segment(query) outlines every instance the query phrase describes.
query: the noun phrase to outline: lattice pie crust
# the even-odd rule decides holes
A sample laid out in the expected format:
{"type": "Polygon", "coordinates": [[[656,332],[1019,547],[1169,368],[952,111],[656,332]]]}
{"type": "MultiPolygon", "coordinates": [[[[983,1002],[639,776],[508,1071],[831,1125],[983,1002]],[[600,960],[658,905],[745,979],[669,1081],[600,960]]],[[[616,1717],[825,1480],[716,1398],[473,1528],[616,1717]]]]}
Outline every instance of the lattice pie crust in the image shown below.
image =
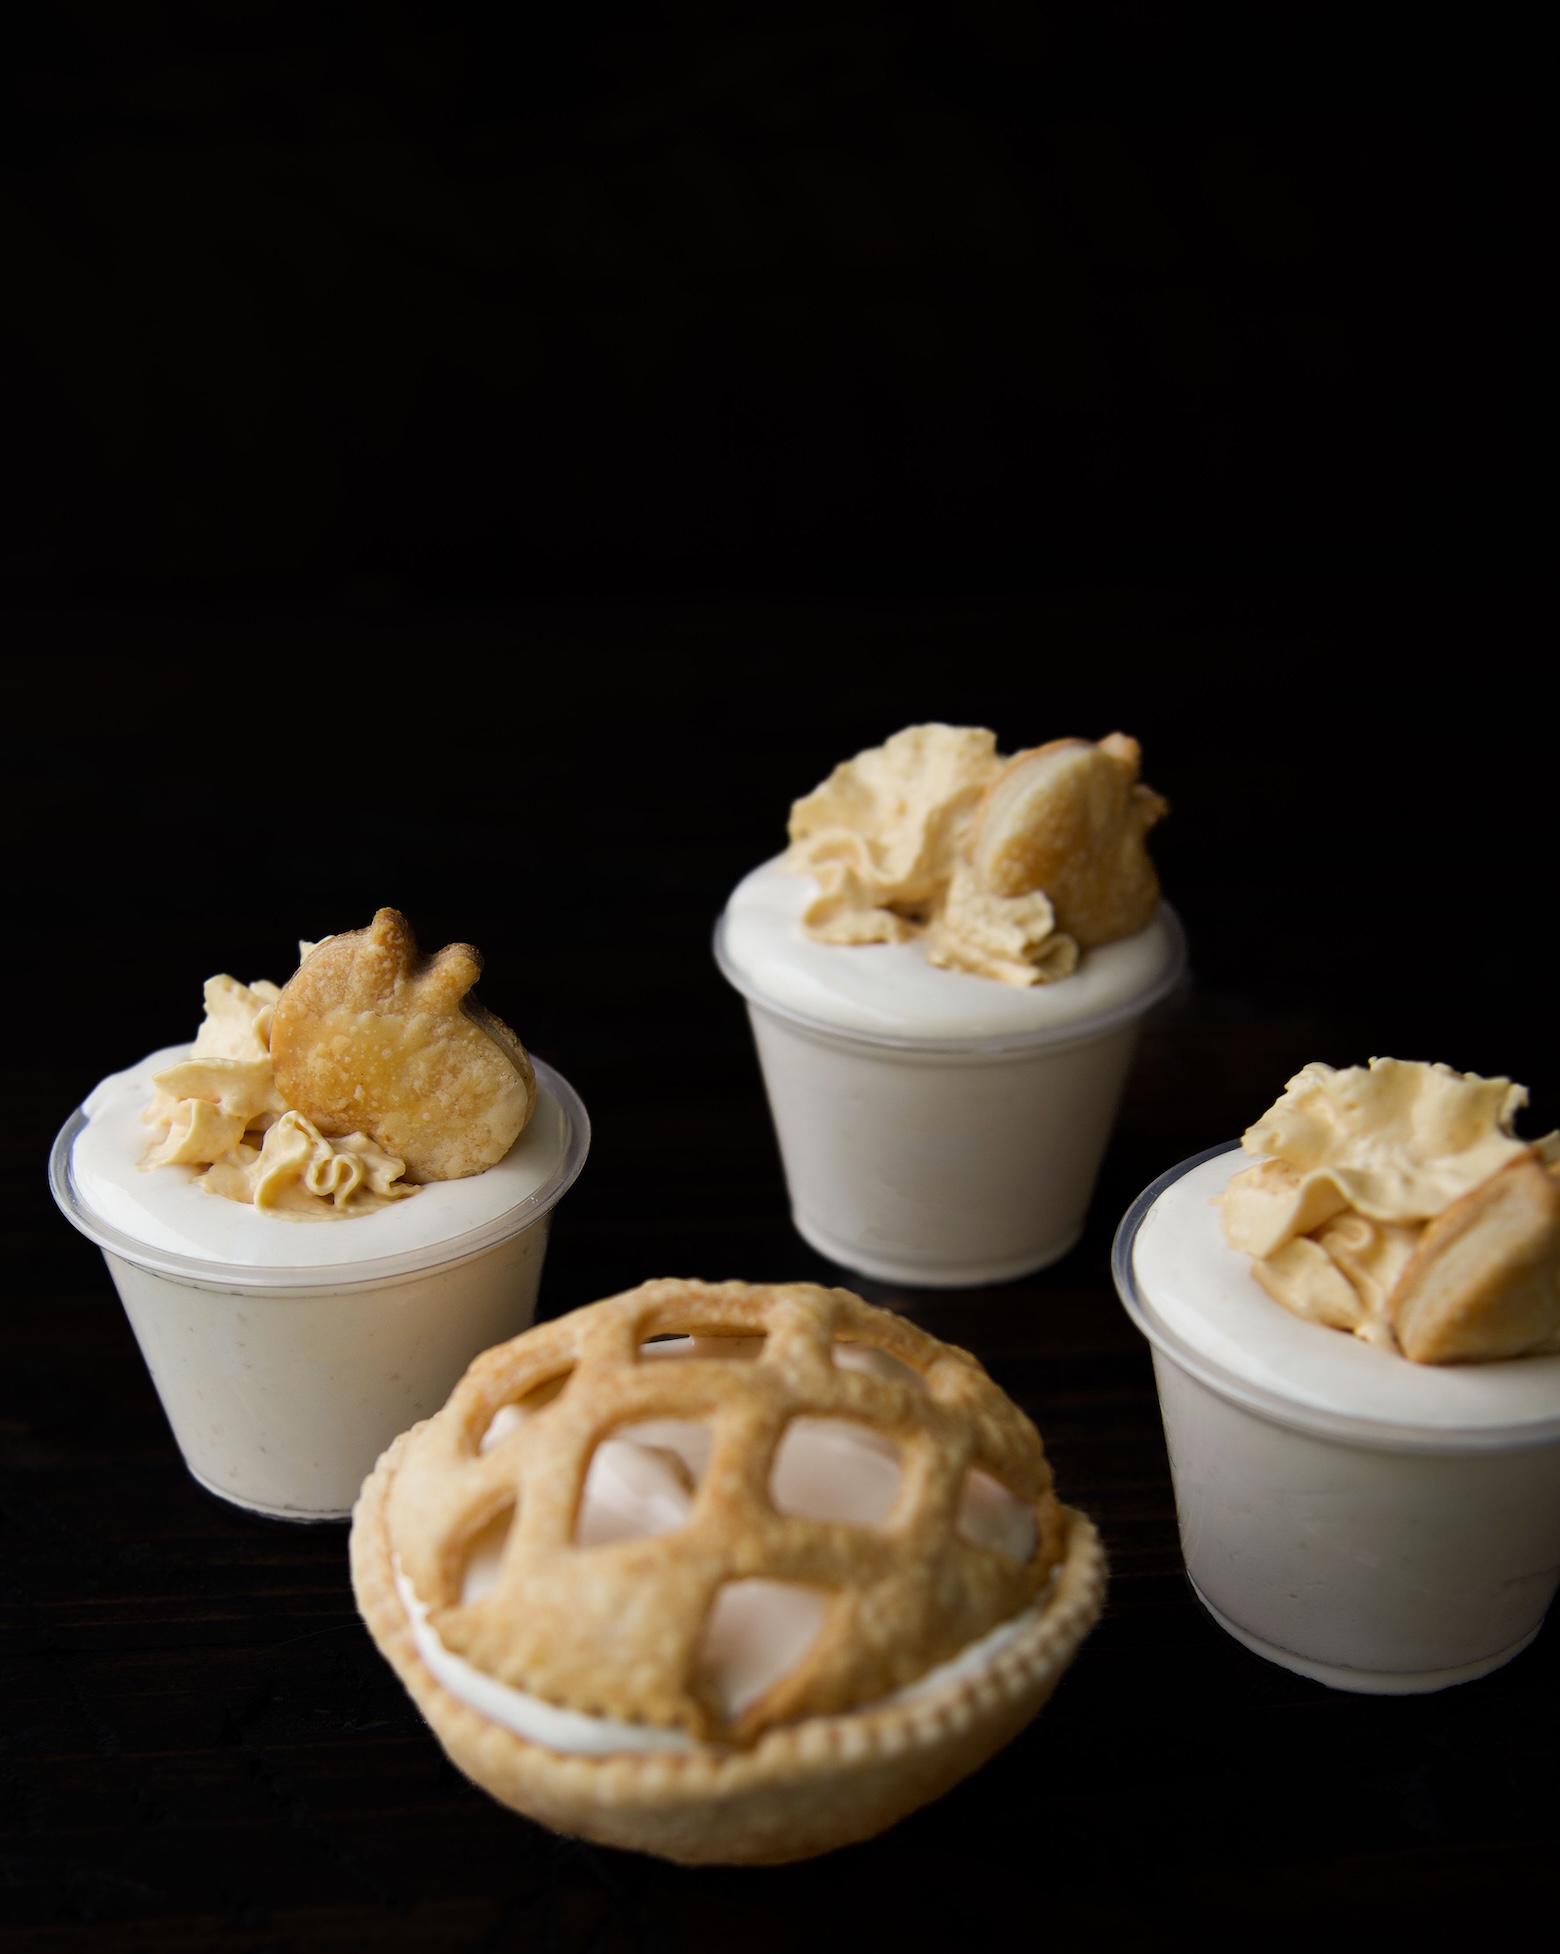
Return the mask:
{"type": "Polygon", "coordinates": [[[971,1357],[842,1289],[660,1280],[535,1329],[478,1357],[441,1412],[397,1439],[366,1483],[355,1514],[351,1549],[355,1589],[370,1630],[460,1769],[504,1802],[562,1831],[687,1862],[772,1863],[803,1857],[876,1833],[976,1768],[1038,1712],[1101,1608],[1104,1559],[1091,1523],[1057,1503],[1037,1432],[971,1357]],[[658,1419],[700,1419],[711,1428],[712,1450],[686,1525],[672,1532],[583,1549],[571,1537],[593,1450],[620,1428],[658,1419]],[[830,1595],[821,1630],[801,1661],[730,1722],[696,1673],[700,1635],[721,1584],[753,1577],[801,1583],[830,1595]],[[768,1498],[770,1465],[788,1421],[798,1416],[853,1419],[894,1440],[903,1462],[899,1498],[880,1529],[779,1513],[768,1498]],[[437,1682],[420,1657],[395,1580],[409,1579],[441,1641],[480,1671],[542,1700],[587,1714],[687,1733],[691,1748],[590,1756],[555,1753],[478,1714],[437,1682]],[[969,1469],[985,1471],[1033,1508],[1037,1547],[1027,1562],[965,1538],[957,1519],[969,1469]],[[662,1334],[766,1339],[758,1362],[713,1357],[670,1363],[641,1360],[640,1345],[662,1334]],[[463,1605],[462,1576],[472,1542],[512,1508],[495,1588],[463,1605]],[[976,1670],[888,1700],[1027,1607],[1025,1625],[976,1670]],[[866,1345],[909,1367],[921,1381],[835,1365],[835,1342],[866,1345]],[[530,1414],[482,1450],[497,1413],[516,1404],[530,1414]]]}

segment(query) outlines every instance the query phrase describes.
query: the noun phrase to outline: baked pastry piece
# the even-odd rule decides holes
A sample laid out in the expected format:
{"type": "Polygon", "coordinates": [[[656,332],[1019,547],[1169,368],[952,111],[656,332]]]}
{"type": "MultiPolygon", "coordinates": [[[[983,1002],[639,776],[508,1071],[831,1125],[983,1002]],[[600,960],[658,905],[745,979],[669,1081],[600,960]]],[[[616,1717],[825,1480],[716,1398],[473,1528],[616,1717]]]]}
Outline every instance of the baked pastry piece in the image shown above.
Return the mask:
{"type": "Polygon", "coordinates": [[[364,1486],[351,1534],[354,1587],[369,1628],[458,1766],[502,1801],[562,1831],[691,1863],[779,1863],[873,1835],[972,1771],[1038,1712],[1100,1610],[1104,1559],[1092,1525],[1057,1502],[1037,1432],[972,1358],[841,1289],[660,1280],[540,1327],[479,1357],[438,1415],[398,1438],[364,1486]],[[611,1492],[592,1492],[625,1464],[660,1484],[660,1517],[626,1529],[610,1524],[611,1492]],[[872,1524],[848,1501],[889,1459],[896,1487],[872,1524]],[[843,1432],[836,1468],[789,1465],[843,1432]]]}
{"type": "Polygon", "coordinates": [[[1528,1144],[1512,1128],[1528,1093],[1508,1079],[1458,1073],[1446,1066],[1374,1057],[1366,1067],[1341,1071],[1313,1062],[1288,1082],[1285,1093],[1242,1137],[1258,1163],[1231,1178],[1221,1199],[1224,1233],[1231,1246],[1252,1256],[1252,1274],[1268,1294],[1294,1313],[1425,1363],[1481,1361],[1560,1351],[1560,1134],[1528,1144]]]}
{"type": "Polygon", "coordinates": [[[1097,743],[1077,739],[1060,739],[1015,756],[983,795],[969,844],[970,864],[982,889],[1008,900],[1043,889],[1053,908],[1056,926],[1087,950],[1135,933],[1152,920],[1159,898],[1158,879],[1143,842],[1147,831],[1169,811],[1165,800],[1140,782],[1141,750],[1137,740],[1116,732],[1097,743]]]}
{"type": "Polygon", "coordinates": [[[480,954],[467,944],[448,945],[434,957],[421,956],[410,926],[401,912],[384,907],[368,928],[327,938],[311,949],[276,1001],[270,1035],[270,1054],[277,1088],[286,1102],[329,1137],[361,1132],[405,1162],[409,1179],[423,1182],[456,1179],[477,1173],[501,1160],[530,1119],[535,1100],[534,1070],[516,1034],[470,994],[483,965],[480,954]]]}
{"type": "Polygon", "coordinates": [[[1143,837],[1168,810],[1167,802],[1140,782],[1141,747],[1124,734],[1054,741],[1003,761],[990,730],[932,723],[907,728],[838,766],[821,786],[792,804],[785,868],[812,876],[819,892],[802,913],[802,929],[815,941],[837,944],[900,943],[925,935],[928,961],[1020,987],[1062,979],[1076,970],[1080,953],[1144,929],[1153,920],[1160,889],[1143,837]]]}
{"type": "Polygon", "coordinates": [[[1474,1188],[1428,1223],[1389,1300],[1393,1325],[1404,1354],[1418,1362],[1487,1360],[1560,1350],[1560,1167],[1544,1165],[1535,1152],[1523,1157],[1474,1188]]]}

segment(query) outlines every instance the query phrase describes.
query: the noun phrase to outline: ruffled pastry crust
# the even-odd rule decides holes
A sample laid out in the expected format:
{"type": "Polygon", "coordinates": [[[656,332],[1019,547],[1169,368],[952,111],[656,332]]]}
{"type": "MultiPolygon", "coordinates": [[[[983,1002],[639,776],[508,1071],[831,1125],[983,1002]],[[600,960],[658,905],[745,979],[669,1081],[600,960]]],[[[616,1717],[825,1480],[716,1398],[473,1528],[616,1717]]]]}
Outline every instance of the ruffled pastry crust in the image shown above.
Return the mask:
{"type": "Polygon", "coordinates": [[[473,1175],[502,1159],[530,1119],[535,1103],[534,1073],[516,1034],[469,995],[482,967],[481,955],[469,945],[449,945],[432,958],[421,957],[409,924],[397,910],[381,908],[369,928],[326,938],[311,949],[275,1004],[269,1044],[276,1083],[285,1100],[328,1137],[361,1131],[404,1162],[413,1181],[441,1181],[473,1175]]]}
{"type": "Polygon", "coordinates": [[[1061,1555],[1044,1608],[1028,1628],[975,1675],[948,1682],[914,1699],[770,1728],[751,1750],[622,1753],[601,1757],[561,1754],[532,1743],[480,1715],[437,1683],[418,1654],[396,1584],[386,1513],[412,1433],[396,1440],[365,1485],[354,1514],[350,1561],[355,1595],[370,1632],[458,1769],[500,1802],[560,1832],[689,1864],[779,1864],[814,1856],[876,1835],[969,1775],[1020,1731],[1042,1708],[1102,1609],[1106,1565],[1097,1532],[1083,1514],[1059,1508],[1061,1555]]]}

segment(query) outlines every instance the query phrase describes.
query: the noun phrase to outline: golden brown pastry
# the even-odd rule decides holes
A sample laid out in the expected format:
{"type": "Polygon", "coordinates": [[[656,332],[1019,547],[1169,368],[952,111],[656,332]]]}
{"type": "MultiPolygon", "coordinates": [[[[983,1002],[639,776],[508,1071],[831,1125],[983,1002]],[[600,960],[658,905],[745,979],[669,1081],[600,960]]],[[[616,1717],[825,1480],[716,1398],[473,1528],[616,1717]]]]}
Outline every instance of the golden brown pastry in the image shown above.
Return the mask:
{"type": "Polygon", "coordinates": [[[931,724],[909,727],[836,767],[825,783],[792,805],[785,869],[812,876],[819,891],[803,912],[802,929],[816,941],[837,944],[901,943],[925,935],[929,962],[1021,987],[1055,981],[1073,973],[1081,952],[1138,932],[1153,920],[1160,890],[1142,838],[1167,811],[1167,802],[1140,783],[1138,742],[1116,732],[1099,743],[1063,739],[1003,761],[990,730],[931,724]]]}
{"type": "Polygon", "coordinates": [[[440,1414],[398,1439],[364,1487],[352,1528],[353,1583],[368,1626],[457,1765],[501,1800],[561,1830],[690,1862],[776,1863],[866,1838],[949,1787],[1015,1734],[1045,1701],[1102,1604],[1103,1562],[1094,1528],[1056,1502],[1038,1434],[972,1358],[841,1289],[660,1280],[540,1327],[479,1357],[440,1414]],[[872,1526],[798,1511],[782,1486],[779,1460],[795,1425],[840,1422],[901,1459],[898,1494],[872,1526]],[[815,1596],[818,1627],[792,1661],[746,1702],[726,1702],[712,1677],[712,1625],[733,1589],[765,1588],[815,1596]],[[662,1530],[585,1542],[586,1496],[609,1448],[636,1448],[647,1473],[676,1434],[697,1465],[662,1530]],[[582,1739],[521,1735],[504,1702],[586,1731],[582,1739]],[[479,1555],[488,1569],[480,1589],[470,1578],[479,1555]],[[691,1339],[670,1354],[650,1339],[691,1339]]]}
{"type": "Polygon", "coordinates": [[[1528,1093],[1508,1079],[1457,1073],[1449,1067],[1383,1058],[1347,1071],[1312,1063],[1290,1080],[1283,1096],[1243,1135],[1243,1147],[1262,1158],[1229,1181],[1222,1199],[1223,1229],[1231,1246],[1253,1256],[1252,1273],[1269,1295],[1294,1313],[1427,1363],[1480,1361],[1560,1350],[1560,1173],[1556,1135],[1530,1145],[1512,1131],[1528,1093]]]}
{"type": "Polygon", "coordinates": [[[223,974],[205,984],[205,1017],[188,1058],[156,1073],[154,1098],[141,1115],[155,1135],[142,1164],[146,1170],[171,1166],[202,1170],[193,1177],[206,1192],[298,1221],[361,1217],[417,1192],[403,1181],[404,1163],[359,1131],[326,1138],[304,1116],[288,1107],[276,1088],[270,1049],[271,1023],[280,988],[264,979],[247,986],[223,974]]]}
{"type": "Polygon", "coordinates": [[[330,1137],[361,1132],[405,1162],[409,1178],[422,1181],[450,1180],[477,1173],[501,1160],[530,1119],[536,1096],[530,1058],[511,1030],[470,995],[483,961],[470,945],[450,945],[431,958],[420,955],[409,924],[397,910],[385,908],[368,928],[328,938],[312,950],[276,1001],[270,1036],[270,1054],[277,1087],[285,1102],[330,1137]]]}
{"type": "Polygon", "coordinates": [[[1056,926],[1086,950],[1134,933],[1151,921],[1159,899],[1159,883],[1143,842],[1147,831],[1169,811],[1167,802],[1139,781],[1141,750],[1137,741],[1115,732],[1096,744],[1078,739],[1057,740],[1015,756],[986,791],[976,815],[969,846],[970,863],[981,886],[995,896],[1013,898],[1043,889],[1055,913],[1056,926]]]}
{"type": "Polygon", "coordinates": [[[1430,1221],[1389,1299],[1393,1327],[1405,1355],[1418,1362],[1489,1360],[1560,1348],[1560,1171],[1530,1154],[1492,1176],[1430,1221]]]}

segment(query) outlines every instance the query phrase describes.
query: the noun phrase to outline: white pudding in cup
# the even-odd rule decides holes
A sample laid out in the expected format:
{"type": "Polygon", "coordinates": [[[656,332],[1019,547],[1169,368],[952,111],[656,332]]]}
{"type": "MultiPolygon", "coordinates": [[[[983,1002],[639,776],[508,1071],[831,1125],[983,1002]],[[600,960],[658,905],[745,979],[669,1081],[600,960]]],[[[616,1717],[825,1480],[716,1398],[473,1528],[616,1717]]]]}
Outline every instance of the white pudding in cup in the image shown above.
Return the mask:
{"type": "Polygon", "coordinates": [[[1335,1688],[1372,1693],[1419,1693],[1478,1678],[1514,1658],[1537,1632],[1560,1578],[1560,1355],[1529,1355],[1491,1362],[1428,1365],[1282,1308],[1254,1277],[1252,1257],[1228,1245],[1217,1200],[1250,1159],[1235,1144],[1185,1162],[1151,1185],[1127,1213],[1116,1239],[1115,1278],[1126,1308],[1151,1343],[1187,1569],[1196,1592],[1220,1625],[1260,1656],[1335,1688]]]}
{"type": "Polygon", "coordinates": [[[382,910],[370,929],[311,945],[287,989],[217,977],[207,985],[207,1018],[193,1046],[164,1049],[101,1082],[58,1134],[50,1161],[51,1188],[66,1218],[102,1250],[189,1471],[208,1490],[244,1508],[295,1521],[345,1518],[377,1454],[396,1432],[438,1407],[475,1352],[532,1322],[552,1210],[582,1169],[590,1127],[579,1097],[553,1069],[531,1061],[507,1027],[464,998],[481,962],[466,945],[423,959],[398,913],[382,910]],[[352,1118],[332,1117],[328,1096],[310,1095],[311,1027],[367,963],[374,994],[348,997],[345,1033],[328,1024],[326,1089],[354,1094],[352,1118]]]}
{"type": "Polygon", "coordinates": [[[475,1352],[526,1327],[533,1319],[552,1210],[585,1164],[590,1129],[583,1105],[565,1079],[536,1060],[537,1111],[505,1159],[477,1178],[420,1187],[417,1197],[332,1227],[289,1222],[213,1196],[178,1167],[141,1175],[134,1164],[146,1138],[139,1121],[152,1074],[185,1055],[178,1047],[103,1081],[61,1131],[51,1158],[51,1186],[66,1217],[101,1248],[187,1465],[201,1485],[236,1504],[284,1519],[311,1520],[347,1517],[364,1477],[391,1436],[442,1403],[475,1352]]]}
{"type": "Polygon", "coordinates": [[[1126,736],[1061,740],[1003,759],[989,730],[932,724],[908,728],[844,763],[790,811],[790,850],[743,879],[716,929],[715,954],[723,974],[746,999],[799,1233],[830,1259],[888,1281],[946,1288],[1004,1281],[1057,1261],[1078,1240],[1144,1014],[1173,988],[1184,966],[1184,940],[1160,893],[1143,838],[1167,805],[1139,780],[1140,748],[1126,736]]]}
{"type": "Polygon", "coordinates": [[[843,947],[810,940],[801,925],[817,884],[772,862],[754,871],[735,889],[717,930],[714,949],[723,974],[745,999],[775,1125],[797,1232],[830,1260],[888,1281],[939,1288],[1000,1282],[1045,1266],[1064,1255],[1079,1238],[1145,1015],[1174,988],[1186,966],[1180,923],[1165,903],[1141,932],[1086,953],[1072,975],[1022,989],[929,962],[926,939],[843,947]]]}

